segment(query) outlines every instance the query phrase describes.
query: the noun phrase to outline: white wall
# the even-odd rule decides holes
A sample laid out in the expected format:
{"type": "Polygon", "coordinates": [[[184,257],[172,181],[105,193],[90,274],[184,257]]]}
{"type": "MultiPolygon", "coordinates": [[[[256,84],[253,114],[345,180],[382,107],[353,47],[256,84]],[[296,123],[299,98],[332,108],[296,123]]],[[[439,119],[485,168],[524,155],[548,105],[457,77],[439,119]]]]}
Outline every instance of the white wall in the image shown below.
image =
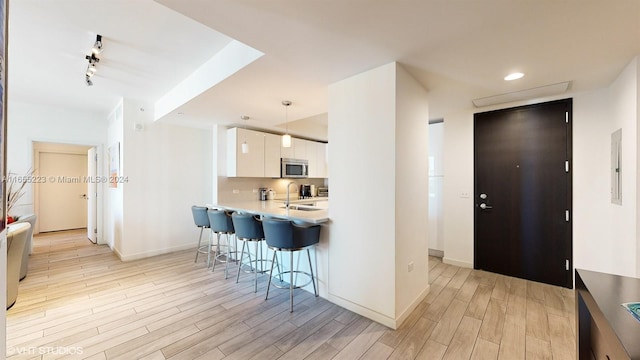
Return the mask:
{"type": "Polygon", "coordinates": [[[382,317],[385,323],[395,320],[395,141],[395,64],[389,64],[333,84],[329,86],[329,138],[331,142],[328,153],[330,171],[329,186],[331,193],[331,205],[329,211],[331,223],[329,282],[329,299],[336,298],[362,307],[382,317]],[[360,179],[375,179],[375,181],[364,181],[360,179]]]}
{"type": "Polygon", "coordinates": [[[443,214],[444,262],[466,267],[473,267],[473,231],[474,227],[473,218],[473,116],[472,109],[445,115],[447,130],[444,135],[444,170],[445,180],[443,184],[443,214]],[[468,197],[462,194],[471,194],[468,197]]]}
{"type": "Polygon", "coordinates": [[[122,173],[129,181],[121,185],[123,196],[122,240],[115,248],[119,256],[124,260],[128,260],[195,247],[199,233],[195,227],[190,209],[192,205],[207,203],[212,199],[212,134],[210,130],[190,128],[153,121],[153,113],[147,105],[125,98],[123,105],[123,141],[121,151],[122,173]],[[135,123],[144,125],[144,131],[134,131],[135,123]]]}
{"type": "Polygon", "coordinates": [[[574,97],[573,112],[573,241],[574,267],[600,271],[611,271],[611,259],[615,252],[615,247],[608,245],[612,242],[611,229],[615,221],[612,217],[614,208],[610,201],[610,136],[613,126],[608,119],[611,115],[609,111],[609,92],[606,88],[601,90],[580,94],[574,97]]]}
{"type": "MultiPolygon", "coordinates": [[[[636,231],[637,207],[636,190],[638,185],[637,180],[637,157],[638,145],[637,126],[638,122],[637,105],[637,98],[638,74],[637,59],[633,60],[610,87],[610,109],[608,119],[604,118],[600,121],[607,119],[609,124],[607,131],[599,135],[601,140],[608,142],[607,154],[611,154],[610,145],[611,133],[621,128],[622,132],[622,205],[613,205],[608,201],[610,223],[609,238],[615,240],[616,247],[604,246],[599,253],[604,262],[599,264],[602,268],[608,272],[630,276],[636,276],[636,254],[637,241],[636,231]]],[[[608,178],[611,178],[609,170],[607,172],[608,178]]],[[[610,155],[608,165],[610,170],[610,155]]]]}
{"type": "Polygon", "coordinates": [[[638,242],[636,234],[637,214],[636,192],[637,186],[637,167],[638,79],[638,59],[633,60],[610,88],[582,93],[577,93],[483,109],[464,109],[459,112],[445,115],[446,127],[444,153],[445,157],[444,212],[445,262],[473,267],[473,113],[569,97],[573,97],[573,231],[574,267],[630,276],[636,276],[638,267],[638,242]],[[623,206],[610,204],[610,134],[618,128],[623,128],[623,206]],[[467,191],[471,196],[467,199],[460,195],[467,191]]]}
{"type": "Polygon", "coordinates": [[[428,263],[428,229],[429,207],[428,203],[429,109],[426,90],[402,67],[396,63],[396,101],[395,172],[395,252],[395,291],[396,301],[395,318],[400,324],[426,295],[429,288],[428,263]]]}
{"type": "Polygon", "coordinates": [[[415,202],[415,199],[427,199],[427,140],[428,106],[413,92],[425,93],[403,70],[392,63],[329,85],[329,154],[331,201],[329,213],[331,219],[329,247],[329,300],[393,328],[400,322],[407,304],[413,304],[416,294],[426,291],[425,286],[412,286],[428,279],[426,267],[427,259],[426,231],[421,226],[427,222],[427,202],[415,202]],[[410,261],[414,261],[414,271],[409,275],[406,264],[410,261]],[[410,166],[418,165],[419,169],[411,170],[410,166]],[[411,290],[402,287],[410,284],[411,290]]]}
{"type": "MultiPolygon", "coordinates": [[[[57,143],[101,146],[106,142],[107,121],[104,115],[97,113],[77,111],[59,107],[21,102],[11,99],[8,103],[7,128],[7,170],[22,175],[33,167],[33,141],[57,143]]],[[[31,187],[27,187],[27,192],[16,207],[16,215],[20,215],[33,212],[33,193],[31,187]]]]}
{"type": "Polygon", "coordinates": [[[630,64],[609,88],[576,97],[574,102],[574,263],[576,268],[580,268],[629,276],[636,276],[637,258],[636,222],[637,210],[636,190],[637,186],[637,125],[638,121],[637,108],[637,60],[630,64]],[[622,205],[611,204],[611,133],[622,128],[622,205]]]}
{"type": "Polygon", "coordinates": [[[429,249],[444,252],[443,223],[443,192],[444,170],[444,165],[443,161],[444,157],[443,151],[444,129],[444,122],[429,124],[429,147],[428,151],[430,164],[429,175],[429,249]]]}
{"type": "MultiPolygon", "coordinates": [[[[635,89],[636,95],[635,103],[637,124],[636,146],[637,151],[636,164],[637,167],[636,176],[640,170],[640,145],[637,144],[640,140],[640,54],[634,58],[631,66],[634,66],[633,63],[635,62],[635,75],[636,79],[635,81],[636,85],[635,89]]],[[[640,179],[636,178],[636,254],[636,277],[640,277],[640,236],[638,236],[640,233],[640,179]]]]}
{"type": "MultiPolygon", "coordinates": [[[[124,214],[123,187],[111,188],[107,185],[103,190],[105,200],[104,231],[106,242],[113,249],[117,252],[122,249],[123,235],[123,222],[124,214]]],[[[102,154],[103,162],[107,164],[107,168],[110,166],[109,151],[119,147],[120,151],[119,166],[122,170],[123,158],[124,141],[123,116],[123,101],[122,99],[109,116],[107,136],[107,140],[102,154]]],[[[108,169],[104,174],[108,174],[108,169]]]]}

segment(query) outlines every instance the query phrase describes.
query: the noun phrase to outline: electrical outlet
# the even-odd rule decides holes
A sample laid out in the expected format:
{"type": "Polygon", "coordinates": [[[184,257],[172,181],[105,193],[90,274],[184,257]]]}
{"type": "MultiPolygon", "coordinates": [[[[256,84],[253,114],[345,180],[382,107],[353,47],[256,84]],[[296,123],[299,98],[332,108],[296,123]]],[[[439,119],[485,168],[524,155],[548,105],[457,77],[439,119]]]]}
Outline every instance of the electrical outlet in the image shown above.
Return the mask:
{"type": "Polygon", "coordinates": [[[414,263],[413,262],[409,262],[408,267],[408,272],[412,272],[414,267],[414,263]]]}
{"type": "Polygon", "coordinates": [[[239,192],[239,189],[234,189],[232,190],[233,194],[239,194],[240,190],[239,192]]]}
{"type": "Polygon", "coordinates": [[[258,193],[258,189],[252,189],[253,194],[254,193],[258,193]]]}
{"type": "Polygon", "coordinates": [[[470,197],[470,193],[467,191],[461,191],[460,194],[460,198],[468,198],[470,197]]]}

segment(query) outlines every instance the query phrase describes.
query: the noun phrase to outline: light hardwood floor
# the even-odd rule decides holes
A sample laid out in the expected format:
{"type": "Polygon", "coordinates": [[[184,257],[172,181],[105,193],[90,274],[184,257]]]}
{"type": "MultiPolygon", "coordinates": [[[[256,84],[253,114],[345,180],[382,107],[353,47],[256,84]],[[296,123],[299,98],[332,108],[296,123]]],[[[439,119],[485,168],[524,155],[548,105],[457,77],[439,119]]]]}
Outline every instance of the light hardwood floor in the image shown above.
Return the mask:
{"type": "Polygon", "coordinates": [[[305,292],[296,292],[294,314],[288,312],[288,290],[272,290],[274,296],[264,302],[266,276],[261,276],[258,293],[254,294],[250,275],[241,276],[239,285],[232,279],[224,280],[223,271],[209,272],[202,260],[194,264],[194,251],[184,251],[136,261],[122,262],[105,246],[97,246],[87,242],[84,231],[71,231],[38,236],[30,260],[28,277],[20,283],[18,302],[7,312],[7,356],[12,359],[88,358],[95,359],[414,359],[575,359],[574,291],[513,278],[444,264],[436,258],[430,258],[431,291],[400,329],[394,331],[305,292]]]}

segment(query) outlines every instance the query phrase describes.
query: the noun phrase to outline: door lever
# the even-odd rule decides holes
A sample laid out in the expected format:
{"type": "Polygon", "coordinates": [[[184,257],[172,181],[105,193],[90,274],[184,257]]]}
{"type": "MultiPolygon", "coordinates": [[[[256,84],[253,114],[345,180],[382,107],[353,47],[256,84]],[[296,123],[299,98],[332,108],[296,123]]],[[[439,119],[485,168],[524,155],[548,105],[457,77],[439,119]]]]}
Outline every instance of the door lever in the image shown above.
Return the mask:
{"type": "Polygon", "coordinates": [[[484,203],[481,203],[479,207],[484,210],[487,209],[492,209],[492,206],[489,206],[484,203]]]}

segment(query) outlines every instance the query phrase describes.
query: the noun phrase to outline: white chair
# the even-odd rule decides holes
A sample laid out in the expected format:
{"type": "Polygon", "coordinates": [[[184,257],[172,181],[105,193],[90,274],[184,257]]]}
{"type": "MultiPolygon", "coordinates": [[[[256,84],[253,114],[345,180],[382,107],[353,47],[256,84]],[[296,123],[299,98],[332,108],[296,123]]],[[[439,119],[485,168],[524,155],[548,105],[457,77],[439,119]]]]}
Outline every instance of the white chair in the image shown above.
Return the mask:
{"type": "Polygon", "coordinates": [[[8,225],[7,240],[7,270],[6,277],[7,287],[6,299],[7,309],[8,309],[14,305],[17,299],[22,259],[31,225],[27,222],[23,223],[13,224],[8,225]]]}
{"type": "Polygon", "coordinates": [[[28,233],[26,242],[23,254],[20,273],[20,280],[22,280],[26,277],[28,269],[29,256],[32,252],[33,248],[33,233],[35,226],[37,218],[35,214],[29,214],[27,215],[23,215],[18,218],[14,223],[29,223],[31,226],[28,233]]]}

